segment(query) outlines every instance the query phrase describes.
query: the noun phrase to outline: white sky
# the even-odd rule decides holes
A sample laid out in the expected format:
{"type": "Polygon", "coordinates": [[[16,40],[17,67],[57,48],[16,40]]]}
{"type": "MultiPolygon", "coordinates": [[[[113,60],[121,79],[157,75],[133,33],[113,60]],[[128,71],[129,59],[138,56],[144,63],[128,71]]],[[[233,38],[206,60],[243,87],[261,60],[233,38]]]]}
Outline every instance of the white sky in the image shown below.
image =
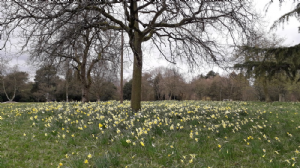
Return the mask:
{"type": "MultiPolygon", "coordinates": [[[[275,0],[274,2],[269,8],[268,12],[266,14],[264,9],[265,5],[269,0],[255,0],[257,12],[258,11],[265,15],[265,21],[268,23],[266,29],[269,30],[274,21],[284,14],[294,9],[295,8],[295,4],[291,1],[292,2],[284,2],[280,8],[278,0],[275,0]]],[[[270,32],[271,33],[275,33],[280,37],[282,37],[286,39],[285,43],[284,44],[289,46],[294,45],[300,43],[300,33],[298,33],[298,27],[300,26],[300,22],[295,18],[291,17],[288,22],[278,27],[277,30],[270,32]]]]}
{"type": "MultiPolygon", "coordinates": [[[[276,30],[270,31],[270,27],[272,26],[273,22],[279,18],[284,14],[294,9],[295,5],[291,2],[284,2],[280,8],[279,2],[275,0],[271,5],[266,13],[266,5],[270,0],[253,0],[254,6],[255,4],[255,9],[265,17],[264,20],[265,23],[263,29],[271,34],[275,33],[279,37],[286,39],[283,45],[291,46],[300,43],[300,33],[298,33],[298,27],[300,26],[300,22],[295,18],[290,18],[289,22],[279,26],[276,30]]],[[[217,66],[213,65],[206,65],[202,67],[199,67],[199,69],[192,73],[188,71],[190,70],[184,65],[179,63],[174,65],[166,61],[163,57],[159,57],[154,54],[150,52],[144,52],[144,63],[143,72],[149,72],[156,67],[163,66],[173,67],[177,67],[187,78],[192,79],[192,77],[196,76],[200,74],[205,74],[211,70],[213,70],[221,74],[226,74],[227,72],[217,66]]],[[[131,78],[132,66],[130,66],[127,71],[126,77],[131,78]]]]}
{"type": "MultiPolygon", "coordinates": [[[[209,71],[212,70],[221,74],[225,73],[224,71],[216,66],[210,65],[200,67],[198,71],[191,73],[185,66],[181,64],[173,65],[167,62],[163,57],[159,57],[147,50],[143,52],[144,56],[144,63],[143,72],[149,72],[156,67],[162,66],[166,66],[170,67],[174,66],[179,68],[182,73],[189,78],[192,78],[192,76],[199,75],[200,73],[205,74],[209,71]]],[[[285,2],[280,8],[278,1],[280,0],[274,2],[269,8],[268,12],[265,12],[265,5],[271,0],[253,0],[255,7],[258,12],[264,14],[266,23],[262,28],[268,31],[275,20],[276,20],[282,15],[293,9],[295,5],[291,2],[285,2]]],[[[278,37],[282,37],[286,39],[284,44],[289,46],[294,45],[300,43],[300,33],[298,33],[298,27],[300,26],[300,22],[295,18],[290,18],[289,22],[283,25],[278,27],[276,30],[269,33],[274,33],[278,35],[278,37]]],[[[11,58],[10,64],[13,65],[17,64],[21,71],[25,71],[31,74],[31,79],[34,79],[35,67],[29,66],[27,62],[28,57],[26,54],[16,57],[15,54],[17,52],[15,47],[11,47],[6,49],[6,51],[0,51],[1,57],[5,56],[11,58]]],[[[125,62],[125,69],[124,73],[125,77],[124,78],[130,79],[132,75],[132,60],[125,62]]],[[[0,46],[3,42],[0,39],[0,46]]],[[[12,41],[18,41],[17,39],[12,41]]]]}

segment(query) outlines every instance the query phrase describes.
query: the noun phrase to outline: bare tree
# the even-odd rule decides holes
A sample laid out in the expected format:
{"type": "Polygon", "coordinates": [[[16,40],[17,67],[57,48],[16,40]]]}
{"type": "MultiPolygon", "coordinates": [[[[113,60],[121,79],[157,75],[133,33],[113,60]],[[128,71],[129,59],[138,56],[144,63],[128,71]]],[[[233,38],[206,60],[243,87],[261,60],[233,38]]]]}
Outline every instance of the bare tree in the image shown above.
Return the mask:
{"type": "Polygon", "coordinates": [[[55,90],[56,90],[58,85],[59,79],[57,72],[57,68],[51,65],[47,65],[47,64],[42,66],[36,71],[35,80],[34,78],[35,83],[33,86],[32,91],[37,99],[40,100],[51,101],[56,99],[55,96],[55,90]]]}
{"type": "Polygon", "coordinates": [[[70,72],[71,74],[70,64],[68,60],[66,60],[65,65],[65,70],[64,68],[65,74],[65,88],[66,98],[66,102],[69,102],[69,87],[70,83],[69,85],[70,79],[70,72]]]}
{"type": "MultiPolygon", "coordinates": [[[[39,61],[44,61],[46,60],[55,64],[62,62],[69,62],[76,71],[78,79],[81,84],[82,102],[86,102],[89,101],[89,90],[92,84],[92,80],[91,73],[97,63],[102,60],[113,61],[117,55],[116,56],[115,52],[113,48],[118,44],[117,39],[116,33],[108,30],[106,31],[100,31],[99,29],[93,28],[86,29],[80,30],[76,27],[70,27],[65,30],[59,33],[59,38],[50,45],[44,42],[44,39],[40,39],[35,45],[35,49],[33,52],[32,59],[39,59],[39,61]]],[[[85,19],[91,16],[86,12],[79,16],[76,16],[76,20],[85,19]]]]}
{"type": "Polygon", "coordinates": [[[6,16],[0,23],[4,28],[6,33],[10,33],[17,26],[23,28],[28,39],[36,36],[43,39],[43,44],[54,38],[56,34],[64,28],[66,23],[70,23],[79,13],[90,12],[94,14],[92,16],[76,21],[77,30],[89,29],[90,27],[101,29],[125,30],[129,38],[129,43],[134,56],[133,76],[131,106],[134,111],[138,111],[141,107],[141,87],[143,60],[142,44],[149,40],[155,46],[161,55],[171,62],[175,62],[177,56],[184,58],[192,66],[196,64],[201,59],[217,61],[221,59],[227,55],[220,40],[215,36],[218,31],[235,44],[245,37],[251,30],[252,25],[256,18],[251,10],[251,1],[245,1],[236,0],[228,1],[200,1],[196,2],[184,1],[170,1],[166,0],[158,1],[153,0],[147,1],[142,1],[126,0],[121,2],[115,1],[67,1],[63,3],[55,1],[51,3],[41,2],[35,3],[17,0],[13,0],[8,2],[3,3],[3,7],[2,16],[6,16]],[[45,34],[50,34],[49,38],[45,38],[45,34]],[[35,30],[40,30],[38,35],[35,30]]]}
{"type": "Polygon", "coordinates": [[[149,73],[143,73],[142,80],[142,94],[141,92],[142,99],[140,100],[145,101],[150,101],[154,100],[154,95],[153,82],[152,75],[149,73]]]}
{"type": "Polygon", "coordinates": [[[155,100],[162,100],[163,98],[163,93],[162,86],[161,84],[163,79],[162,75],[164,67],[158,67],[154,69],[151,72],[151,73],[153,76],[153,87],[155,100]]]}
{"type": "MultiPolygon", "coordinates": [[[[113,64],[103,60],[96,64],[96,66],[92,71],[92,76],[93,80],[91,88],[92,94],[96,96],[97,101],[100,101],[102,96],[102,98],[106,96],[105,93],[110,91],[112,87],[116,87],[113,85],[116,84],[118,80],[117,74],[117,70],[116,65],[113,64]]],[[[112,92],[110,97],[113,97],[114,92],[113,94],[112,92]]]]}
{"type": "Polygon", "coordinates": [[[166,100],[167,99],[171,100],[174,99],[181,99],[181,98],[183,95],[183,90],[185,82],[184,81],[181,75],[176,68],[165,68],[162,77],[163,75],[163,78],[160,85],[163,89],[163,92],[166,100]]]}
{"type": "Polygon", "coordinates": [[[14,99],[16,94],[17,88],[17,84],[16,73],[17,69],[14,68],[12,71],[13,72],[8,73],[6,76],[2,76],[1,79],[2,83],[2,87],[7,99],[8,99],[9,102],[12,102],[14,99]],[[11,96],[9,96],[8,92],[10,91],[11,92],[11,96]],[[7,89],[10,88],[9,90],[7,89]]]}
{"type": "Polygon", "coordinates": [[[11,102],[15,99],[17,91],[18,91],[23,88],[28,79],[28,73],[19,71],[17,66],[11,67],[13,68],[6,67],[3,72],[0,76],[1,83],[3,91],[5,95],[9,102],[11,102]]]}
{"type": "MultiPolygon", "coordinates": [[[[169,100],[174,99],[180,100],[184,98],[184,93],[187,85],[184,80],[183,75],[175,68],[158,67],[151,72],[153,75],[151,82],[152,83],[153,93],[151,93],[156,100],[160,100],[169,99],[169,100]]],[[[143,77],[147,77],[147,73],[146,75],[145,73],[143,77]]]]}

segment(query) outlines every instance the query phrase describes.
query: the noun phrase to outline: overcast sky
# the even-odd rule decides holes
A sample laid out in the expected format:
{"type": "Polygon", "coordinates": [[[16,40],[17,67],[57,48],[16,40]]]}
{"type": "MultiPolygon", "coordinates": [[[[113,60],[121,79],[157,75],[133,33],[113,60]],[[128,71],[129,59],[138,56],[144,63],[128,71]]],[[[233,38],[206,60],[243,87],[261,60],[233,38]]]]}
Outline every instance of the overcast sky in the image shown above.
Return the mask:
{"type": "MultiPolygon", "coordinates": [[[[275,20],[276,20],[282,15],[293,9],[295,5],[291,2],[286,2],[280,7],[277,1],[272,4],[269,8],[268,12],[265,12],[265,6],[270,0],[254,0],[255,7],[257,11],[265,16],[265,20],[266,24],[261,28],[268,31],[275,20]]],[[[298,28],[300,25],[299,21],[295,18],[290,18],[289,22],[279,27],[275,30],[269,33],[274,33],[280,37],[286,38],[284,45],[291,46],[300,43],[300,33],[298,33],[298,28]]],[[[187,67],[181,64],[173,65],[169,63],[161,57],[159,57],[149,51],[144,51],[144,63],[143,72],[149,72],[156,67],[160,66],[177,67],[183,73],[190,78],[196,74],[194,73],[190,73],[187,67]]],[[[35,67],[29,66],[27,60],[28,56],[26,54],[16,57],[11,57],[16,55],[16,51],[15,47],[6,48],[6,52],[2,51],[0,53],[2,57],[5,56],[13,59],[9,62],[12,65],[18,64],[18,66],[21,71],[25,71],[31,74],[31,79],[35,78],[34,77],[35,67]]],[[[226,73],[218,67],[212,65],[202,66],[196,73],[198,74],[201,73],[206,74],[209,70],[213,70],[221,74],[226,73]]],[[[132,62],[128,60],[125,64],[125,78],[131,78],[132,66],[132,62]]],[[[0,40],[0,45],[4,42],[0,40]]]]}
{"type": "MultiPolygon", "coordinates": [[[[266,13],[266,5],[270,0],[252,0],[255,5],[255,10],[260,13],[264,16],[264,26],[261,27],[262,30],[264,30],[270,34],[275,33],[277,36],[286,39],[283,45],[290,46],[300,43],[300,33],[298,33],[298,27],[300,26],[300,22],[295,18],[290,18],[289,22],[279,26],[276,30],[270,31],[270,28],[274,22],[284,14],[294,9],[295,5],[291,2],[286,2],[280,7],[278,0],[269,7],[266,13]]],[[[174,66],[180,69],[181,72],[190,79],[195,76],[199,75],[200,73],[205,74],[209,71],[212,70],[219,73],[219,74],[224,75],[228,73],[217,66],[204,64],[205,65],[192,73],[188,71],[190,70],[184,65],[179,63],[175,65],[168,63],[164,58],[158,57],[150,52],[145,54],[144,65],[143,71],[149,72],[154,68],[161,65],[170,67],[174,66]]],[[[130,70],[131,73],[131,69],[130,70]]]]}

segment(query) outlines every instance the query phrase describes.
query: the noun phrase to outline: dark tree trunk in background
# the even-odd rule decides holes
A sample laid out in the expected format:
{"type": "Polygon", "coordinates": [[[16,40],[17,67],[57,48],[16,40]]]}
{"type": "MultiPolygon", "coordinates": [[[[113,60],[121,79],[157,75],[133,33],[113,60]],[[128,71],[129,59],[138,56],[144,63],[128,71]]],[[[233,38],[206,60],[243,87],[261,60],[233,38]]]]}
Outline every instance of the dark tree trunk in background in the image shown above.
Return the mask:
{"type": "Polygon", "coordinates": [[[121,80],[120,78],[120,103],[123,103],[123,56],[124,40],[123,31],[122,29],[121,38],[121,67],[120,74],[121,72],[120,76],[121,80]]]}

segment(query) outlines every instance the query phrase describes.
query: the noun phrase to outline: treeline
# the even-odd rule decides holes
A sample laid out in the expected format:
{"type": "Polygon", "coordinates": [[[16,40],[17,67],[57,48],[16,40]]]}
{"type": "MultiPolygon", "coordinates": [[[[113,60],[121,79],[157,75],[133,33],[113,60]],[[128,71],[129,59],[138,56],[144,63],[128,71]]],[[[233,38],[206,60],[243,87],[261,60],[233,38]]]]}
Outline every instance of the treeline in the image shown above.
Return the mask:
{"type": "MultiPolygon", "coordinates": [[[[207,74],[201,74],[188,82],[185,80],[184,76],[175,69],[159,68],[149,73],[144,73],[142,80],[142,100],[192,100],[221,101],[225,100],[240,101],[264,101],[268,100],[275,101],[300,101],[300,89],[296,82],[292,82],[283,74],[268,80],[264,80],[251,78],[242,73],[231,72],[230,74],[223,76],[210,70],[207,74]]],[[[125,84],[124,91],[125,98],[130,99],[130,86],[130,81],[125,84]]]]}
{"type": "MultiPolygon", "coordinates": [[[[1,73],[0,78],[1,76],[0,101],[3,102],[7,101],[26,102],[35,102],[58,101],[81,101],[82,97],[82,89],[78,74],[74,69],[70,68],[58,71],[58,69],[52,66],[43,66],[37,70],[34,78],[34,82],[30,82],[28,73],[15,70],[5,74],[1,73]]],[[[92,81],[93,81],[90,87],[90,101],[105,101],[115,99],[117,99],[117,90],[116,83],[117,79],[115,74],[107,70],[101,72],[101,68],[93,69],[92,81]]]]}
{"type": "MultiPolygon", "coordinates": [[[[242,73],[231,72],[230,74],[223,76],[211,71],[206,74],[201,74],[187,82],[185,78],[178,70],[170,68],[160,67],[148,73],[144,73],[142,77],[142,101],[169,100],[190,100],[221,101],[225,100],[242,101],[265,101],[267,99],[273,101],[300,101],[300,89],[297,84],[290,81],[281,74],[270,80],[262,80],[249,78],[242,73]]],[[[71,69],[67,69],[63,73],[58,71],[54,66],[43,66],[37,70],[34,78],[34,82],[30,82],[28,73],[15,70],[9,73],[1,75],[0,101],[33,102],[60,101],[81,101],[82,96],[80,81],[75,71],[71,69]]],[[[120,100],[120,93],[119,80],[116,72],[109,71],[106,69],[101,69],[92,73],[92,84],[90,90],[90,101],[120,100]]],[[[132,87],[131,86],[132,80],[124,81],[123,92],[123,99],[130,100],[132,87]]]]}

